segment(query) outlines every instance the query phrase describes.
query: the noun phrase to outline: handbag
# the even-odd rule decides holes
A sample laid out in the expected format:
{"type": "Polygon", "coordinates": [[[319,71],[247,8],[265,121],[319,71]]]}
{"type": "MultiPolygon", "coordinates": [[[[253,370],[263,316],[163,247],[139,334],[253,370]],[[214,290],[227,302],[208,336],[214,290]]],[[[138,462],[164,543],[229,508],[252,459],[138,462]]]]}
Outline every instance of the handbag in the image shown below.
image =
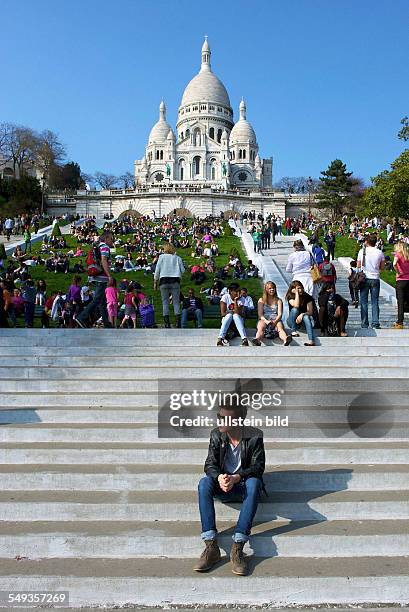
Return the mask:
{"type": "Polygon", "coordinates": [[[319,267],[316,262],[312,255],[310,256],[311,260],[311,267],[310,272],[313,283],[317,283],[321,281],[321,274],[319,268],[319,267]]]}
{"type": "Polygon", "coordinates": [[[352,282],[356,289],[360,289],[365,285],[366,279],[366,275],[363,270],[365,263],[366,248],[364,245],[363,250],[363,255],[361,265],[361,270],[356,272],[352,282]]]}

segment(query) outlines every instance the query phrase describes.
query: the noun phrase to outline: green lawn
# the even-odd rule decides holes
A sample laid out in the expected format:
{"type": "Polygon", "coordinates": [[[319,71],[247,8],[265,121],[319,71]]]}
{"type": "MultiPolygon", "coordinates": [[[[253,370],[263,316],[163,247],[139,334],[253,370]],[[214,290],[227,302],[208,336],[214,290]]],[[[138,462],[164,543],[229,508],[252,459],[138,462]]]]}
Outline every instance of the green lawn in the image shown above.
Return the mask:
{"type": "MultiPolygon", "coordinates": [[[[143,271],[112,273],[118,283],[123,278],[137,281],[142,285],[144,293],[153,299],[157,323],[162,324],[162,308],[159,290],[153,290],[153,275],[145,276],[143,271]]],[[[34,280],[44,279],[47,284],[47,296],[59,290],[66,291],[71,283],[74,274],[52,273],[46,272],[43,266],[32,266],[30,271],[34,280]]],[[[230,251],[234,247],[238,250],[242,262],[246,263],[247,259],[239,238],[234,236],[218,238],[219,254],[216,258],[216,268],[227,264],[230,251]]],[[[207,279],[202,285],[196,286],[190,280],[190,272],[185,272],[182,279],[181,288],[182,292],[185,296],[189,287],[194,287],[197,296],[201,297],[204,304],[206,304],[205,296],[200,296],[199,292],[201,287],[209,287],[212,283],[214,276],[206,273],[207,279]]],[[[246,287],[254,302],[261,296],[262,288],[260,279],[252,279],[237,281],[242,287],[246,287]]],[[[192,249],[179,249],[178,253],[182,258],[187,270],[195,263],[201,260],[190,256],[192,249]]],[[[65,235],[67,246],[64,252],[77,247],[77,240],[70,235],[65,235]]],[[[221,323],[217,320],[204,320],[204,327],[218,328],[221,323]]],[[[39,253],[41,241],[32,245],[33,254],[39,253]]],[[[115,255],[126,255],[125,250],[118,246],[115,251],[115,255]]],[[[88,284],[88,278],[86,272],[82,276],[82,284],[88,284]]],[[[255,327],[256,321],[252,320],[246,323],[250,327],[255,327]]],[[[82,245],[83,250],[86,254],[89,249],[89,245],[82,245]]],[[[79,258],[75,258],[70,260],[71,267],[79,258]]],[[[85,257],[79,259],[85,268],[85,257]]],[[[226,284],[233,282],[233,278],[225,280],[226,284]]],[[[118,236],[124,241],[127,236],[118,236]]],[[[193,322],[189,322],[189,327],[193,326],[193,322]]],[[[171,321],[175,322],[172,314],[171,321]]],[[[38,326],[38,320],[35,325],[38,326]]]]}

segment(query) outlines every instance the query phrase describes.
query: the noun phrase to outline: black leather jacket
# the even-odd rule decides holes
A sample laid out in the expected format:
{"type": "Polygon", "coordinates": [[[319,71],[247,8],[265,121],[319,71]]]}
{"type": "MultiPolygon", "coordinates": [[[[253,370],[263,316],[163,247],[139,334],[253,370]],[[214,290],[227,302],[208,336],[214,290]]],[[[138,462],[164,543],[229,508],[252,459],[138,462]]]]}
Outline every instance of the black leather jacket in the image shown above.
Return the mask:
{"type": "MultiPolygon", "coordinates": [[[[263,475],[265,468],[265,454],[263,438],[263,433],[260,429],[248,427],[243,427],[243,433],[241,441],[241,467],[237,472],[244,481],[250,477],[256,477],[261,479],[263,492],[268,496],[263,479],[263,475]]],[[[227,445],[229,441],[227,433],[221,432],[217,427],[211,431],[209,445],[208,454],[204,466],[204,470],[207,475],[216,479],[223,473],[223,466],[227,445]]]]}

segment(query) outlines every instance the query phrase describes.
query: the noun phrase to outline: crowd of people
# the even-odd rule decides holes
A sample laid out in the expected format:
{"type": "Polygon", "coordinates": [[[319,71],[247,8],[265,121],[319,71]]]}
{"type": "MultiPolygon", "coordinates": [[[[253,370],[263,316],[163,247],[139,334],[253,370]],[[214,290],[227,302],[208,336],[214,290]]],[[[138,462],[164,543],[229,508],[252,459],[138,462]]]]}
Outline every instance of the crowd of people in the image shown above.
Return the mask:
{"type": "Polygon", "coordinates": [[[138,319],[142,327],[156,327],[153,300],[137,281],[127,278],[127,272],[138,271],[153,282],[153,289],[160,291],[164,326],[170,328],[170,308],[173,308],[177,327],[186,327],[191,319],[198,328],[203,327],[206,305],[220,308],[221,324],[217,341],[218,346],[224,346],[233,335],[240,335],[243,346],[250,345],[245,323],[248,318],[257,318],[257,331],[251,342],[260,347],[263,338],[279,338],[286,347],[304,328],[308,337],[307,346],[315,346],[315,331],[318,327],[323,334],[345,336],[349,305],[361,308],[361,326],[369,328],[368,305],[370,295],[372,310],[372,327],[379,327],[379,305],[380,273],[388,264],[379,230],[384,229],[395,242],[394,260],[390,263],[397,272],[398,317],[394,327],[402,328],[409,291],[408,225],[397,221],[386,223],[379,219],[363,220],[343,218],[340,223],[318,222],[309,215],[283,219],[272,214],[266,217],[251,211],[240,215],[241,226],[252,235],[255,254],[269,248],[281,234],[292,235],[310,229],[309,249],[305,240],[296,239],[285,270],[292,275],[292,281],[283,299],[278,296],[274,282],[265,283],[260,297],[256,299],[247,292],[245,280],[259,277],[259,269],[251,259],[243,261],[237,249],[232,249],[226,265],[219,265],[219,241],[228,227],[222,215],[199,220],[168,216],[159,219],[126,215],[105,225],[100,236],[94,217],[70,227],[77,246],[68,250],[65,235],[45,235],[35,256],[27,247],[17,246],[8,262],[0,261],[0,325],[16,325],[19,317],[23,315],[25,327],[33,327],[36,312],[40,313],[42,327],[48,327],[51,321],[62,327],[136,327],[138,319]],[[354,239],[361,248],[349,271],[350,303],[336,291],[337,275],[334,263],[336,239],[341,235],[354,239]],[[46,279],[34,281],[30,272],[32,266],[38,266],[48,273],[73,275],[68,290],[48,291],[46,279]],[[191,285],[184,295],[181,289],[182,276],[187,272],[191,285]],[[185,266],[183,253],[195,260],[192,266],[185,266]],[[119,248],[124,254],[111,255],[119,248]]]}

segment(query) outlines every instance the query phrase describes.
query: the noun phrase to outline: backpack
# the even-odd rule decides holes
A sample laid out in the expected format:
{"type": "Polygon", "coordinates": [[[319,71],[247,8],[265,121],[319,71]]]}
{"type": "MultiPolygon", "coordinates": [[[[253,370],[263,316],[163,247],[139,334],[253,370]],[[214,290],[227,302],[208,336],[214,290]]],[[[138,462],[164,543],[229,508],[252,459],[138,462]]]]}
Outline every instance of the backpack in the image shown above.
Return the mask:
{"type": "Polygon", "coordinates": [[[333,272],[333,268],[331,263],[329,262],[325,263],[323,263],[321,271],[321,275],[325,277],[332,277],[334,276],[333,272]]]}
{"type": "Polygon", "coordinates": [[[139,312],[141,319],[140,323],[143,328],[151,327],[155,327],[155,315],[154,308],[152,304],[148,304],[144,305],[139,305],[139,312]]]}
{"type": "Polygon", "coordinates": [[[86,264],[89,276],[96,276],[102,273],[103,271],[101,263],[101,255],[99,245],[95,243],[89,251],[86,260],[86,264]]]}

